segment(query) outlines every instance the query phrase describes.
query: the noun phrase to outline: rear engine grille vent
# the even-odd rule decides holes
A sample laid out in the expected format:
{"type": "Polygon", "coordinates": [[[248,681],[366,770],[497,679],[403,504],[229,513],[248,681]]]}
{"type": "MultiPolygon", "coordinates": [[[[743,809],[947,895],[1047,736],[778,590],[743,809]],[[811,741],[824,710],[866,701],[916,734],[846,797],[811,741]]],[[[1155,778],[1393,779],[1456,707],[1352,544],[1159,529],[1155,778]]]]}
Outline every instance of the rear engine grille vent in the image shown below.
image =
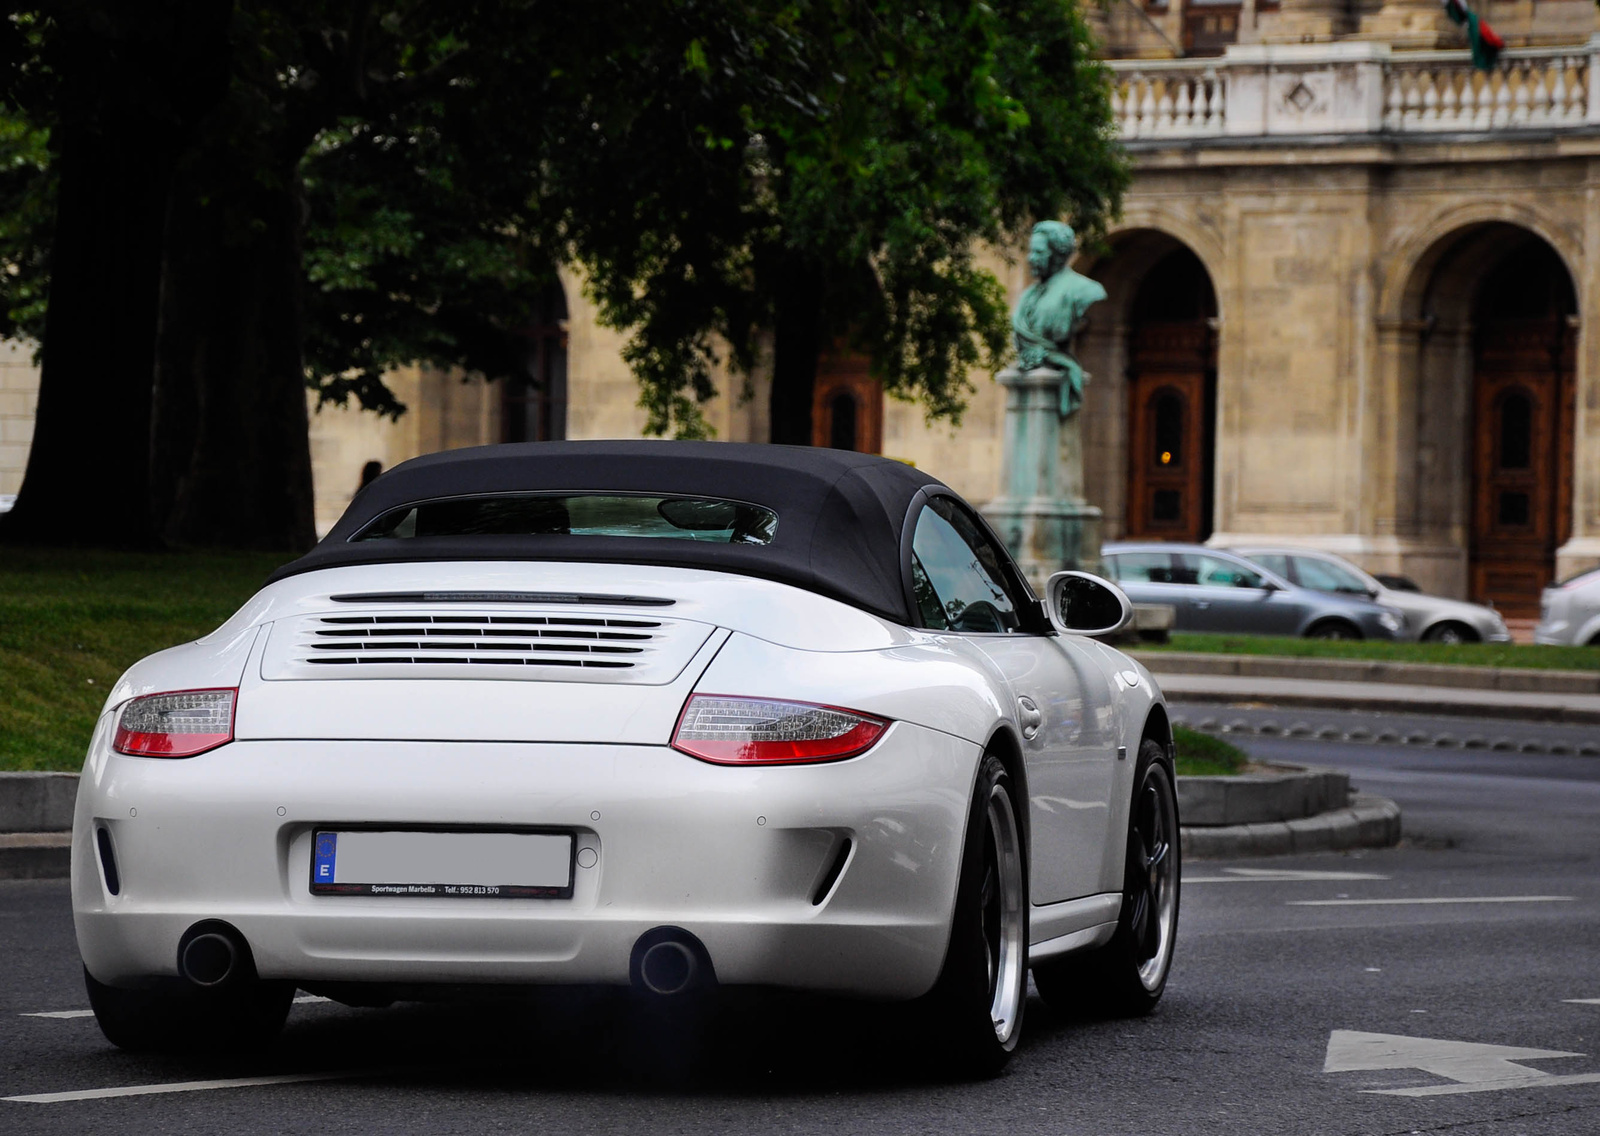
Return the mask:
{"type": "Polygon", "coordinates": [[[320,667],[417,664],[629,669],[639,665],[663,631],[662,621],[620,617],[553,615],[469,615],[422,614],[323,616],[307,621],[306,633],[300,637],[297,662],[320,667]]]}

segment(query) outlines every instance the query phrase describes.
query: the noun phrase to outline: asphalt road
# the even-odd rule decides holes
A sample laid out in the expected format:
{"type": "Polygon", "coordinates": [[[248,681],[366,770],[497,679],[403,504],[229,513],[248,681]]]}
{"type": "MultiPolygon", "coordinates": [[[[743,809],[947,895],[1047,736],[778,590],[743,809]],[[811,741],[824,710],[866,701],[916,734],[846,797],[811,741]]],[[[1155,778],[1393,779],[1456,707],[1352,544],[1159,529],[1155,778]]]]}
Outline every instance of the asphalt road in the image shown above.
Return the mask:
{"type": "Polygon", "coordinates": [[[768,997],[740,999],[697,1022],[664,1022],[597,996],[552,994],[529,1001],[350,1009],[323,1001],[297,1004],[279,1044],[256,1058],[130,1056],[108,1046],[91,1018],[30,1016],[84,1008],[65,883],[0,883],[0,1097],[198,1083],[184,1091],[36,1102],[0,1101],[0,1132],[165,1131],[654,1133],[658,1132],[1286,1133],[1584,1134],[1600,1133],[1600,758],[1340,743],[1239,735],[1253,755],[1349,767],[1361,787],[1401,801],[1408,837],[1398,850],[1187,865],[1176,968],[1161,1008],[1143,1021],[1098,1021],[1056,1014],[1033,999],[1020,1052],[1000,1079],[953,1085],[925,1075],[901,1018],[876,1007],[768,997]],[[276,1076],[328,1078],[217,1088],[206,1081],[276,1076]]]}

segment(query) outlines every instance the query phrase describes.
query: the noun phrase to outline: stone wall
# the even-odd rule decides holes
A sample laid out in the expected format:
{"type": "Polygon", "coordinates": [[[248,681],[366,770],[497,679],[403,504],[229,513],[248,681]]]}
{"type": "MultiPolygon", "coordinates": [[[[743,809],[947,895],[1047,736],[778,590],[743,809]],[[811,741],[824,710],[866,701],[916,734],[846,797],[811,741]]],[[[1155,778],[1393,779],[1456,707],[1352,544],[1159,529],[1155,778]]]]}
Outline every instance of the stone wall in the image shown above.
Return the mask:
{"type": "Polygon", "coordinates": [[[38,391],[38,371],[32,362],[32,345],[0,340],[0,494],[10,495],[18,492],[26,465],[32,438],[38,391]]]}

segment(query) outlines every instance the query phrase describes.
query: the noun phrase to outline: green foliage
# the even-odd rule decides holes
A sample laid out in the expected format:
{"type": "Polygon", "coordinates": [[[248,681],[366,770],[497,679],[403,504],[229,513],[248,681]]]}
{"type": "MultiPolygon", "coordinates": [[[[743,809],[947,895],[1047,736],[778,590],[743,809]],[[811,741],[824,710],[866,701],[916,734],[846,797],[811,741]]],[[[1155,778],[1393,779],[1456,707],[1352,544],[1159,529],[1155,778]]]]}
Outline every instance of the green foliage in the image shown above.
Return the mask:
{"type": "Polygon", "coordinates": [[[1186,727],[1178,726],[1173,729],[1176,758],[1176,771],[1179,776],[1206,776],[1233,775],[1241,772],[1248,759],[1246,754],[1237,747],[1219,738],[1186,727]]]}
{"type": "Polygon", "coordinates": [[[0,109],[0,338],[36,342],[42,341],[49,277],[47,235],[54,216],[55,178],[48,159],[48,131],[33,127],[22,117],[5,115],[0,109]]]}
{"type": "Polygon", "coordinates": [[[1176,633],[1166,645],[1140,644],[1137,651],[1172,651],[1267,656],[1364,659],[1410,663],[1565,670],[1600,670],[1600,650],[1591,647],[1476,643],[1457,644],[1416,643],[1364,640],[1326,640],[1244,635],[1176,633]]]}
{"type": "Polygon", "coordinates": [[[0,770],[33,769],[78,770],[98,715],[112,684],[129,665],[152,652],[198,637],[216,628],[250,596],[282,558],[260,554],[126,554],[7,549],[0,577],[0,750],[0,770]]]}

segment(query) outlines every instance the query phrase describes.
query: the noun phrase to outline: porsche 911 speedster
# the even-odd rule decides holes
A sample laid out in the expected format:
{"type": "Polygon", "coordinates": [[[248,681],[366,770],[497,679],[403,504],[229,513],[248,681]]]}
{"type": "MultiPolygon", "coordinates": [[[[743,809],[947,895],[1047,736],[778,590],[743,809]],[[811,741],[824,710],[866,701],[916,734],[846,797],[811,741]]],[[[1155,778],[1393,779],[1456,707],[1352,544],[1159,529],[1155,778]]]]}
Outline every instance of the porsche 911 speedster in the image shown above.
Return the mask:
{"type": "Polygon", "coordinates": [[[1129,605],[1116,586],[1078,572],[1055,575],[1041,604],[983,518],[937,479],[891,460],[839,451],[720,443],[594,442],[493,446],[416,458],[372,482],[313,551],[284,567],[215,633],[137,662],[114,687],[91,741],[76,807],[71,874],[76,928],[92,1005],[107,1038],[129,1048],[260,1043],[280,1029],[296,986],[358,1005],[475,984],[629,984],[646,997],[677,1000],[722,984],[777,987],[920,1003],[944,1053],[972,1073],[997,1070],[1018,1042],[1030,967],[1043,998],[1136,1015],[1160,1000],[1171,963],[1180,900],[1171,731],[1160,692],[1143,666],[1093,638],[1127,622],[1129,605]]]}

